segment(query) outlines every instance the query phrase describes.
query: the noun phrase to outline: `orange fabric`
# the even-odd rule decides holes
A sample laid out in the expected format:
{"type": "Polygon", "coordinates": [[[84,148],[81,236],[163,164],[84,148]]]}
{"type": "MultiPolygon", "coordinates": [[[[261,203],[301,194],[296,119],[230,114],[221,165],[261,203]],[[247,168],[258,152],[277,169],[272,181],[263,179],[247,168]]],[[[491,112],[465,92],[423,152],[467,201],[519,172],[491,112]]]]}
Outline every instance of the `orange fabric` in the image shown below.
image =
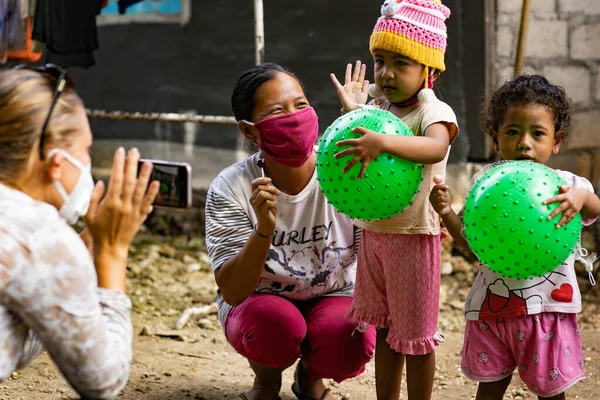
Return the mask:
{"type": "MultiPolygon", "coordinates": [[[[26,19],[26,29],[27,35],[26,48],[18,50],[9,50],[7,54],[8,60],[17,60],[31,62],[35,62],[39,61],[42,56],[41,52],[37,53],[33,52],[32,30],[31,21],[30,19],[26,19]]],[[[0,59],[4,59],[4,54],[0,52],[0,59]]]]}

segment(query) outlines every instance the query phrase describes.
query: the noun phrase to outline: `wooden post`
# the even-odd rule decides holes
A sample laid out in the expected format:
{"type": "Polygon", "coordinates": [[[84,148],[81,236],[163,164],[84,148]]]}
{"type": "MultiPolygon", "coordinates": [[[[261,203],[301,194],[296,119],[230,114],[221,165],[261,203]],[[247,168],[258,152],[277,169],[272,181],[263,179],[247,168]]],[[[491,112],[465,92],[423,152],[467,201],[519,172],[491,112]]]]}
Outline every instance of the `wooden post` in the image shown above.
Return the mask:
{"type": "Polygon", "coordinates": [[[530,0],[523,0],[519,33],[514,68],[514,77],[522,74],[524,58],[525,54],[525,45],[527,33],[529,18],[530,4],[530,0]]]}

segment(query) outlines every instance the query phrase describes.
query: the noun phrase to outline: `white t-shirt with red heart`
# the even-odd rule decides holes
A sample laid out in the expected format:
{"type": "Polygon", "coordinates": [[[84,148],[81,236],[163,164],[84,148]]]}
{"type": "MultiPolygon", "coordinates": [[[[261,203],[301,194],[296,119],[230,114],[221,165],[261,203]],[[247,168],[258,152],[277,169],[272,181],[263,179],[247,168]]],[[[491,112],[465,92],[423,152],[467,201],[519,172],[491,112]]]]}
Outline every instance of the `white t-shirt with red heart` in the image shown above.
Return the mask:
{"type": "MultiPolygon", "coordinates": [[[[480,270],[466,299],[465,316],[467,320],[485,320],[537,314],[544,312],[573,313],[581,312],[581,297],[574,268],[575,254],[571,254],[565,262],[555,270],[543,276],[526,279],[517,279],[504,277],[492,271],[485,264],[480,264],[480,270]]],[[[557,170],[556,172],[573,188],[580,188],[594,192],[590,181],[569,172],[557,170]]],[[[584,220],[583,225],[589,225],[593,223],[595,220],[584,220]]]]}

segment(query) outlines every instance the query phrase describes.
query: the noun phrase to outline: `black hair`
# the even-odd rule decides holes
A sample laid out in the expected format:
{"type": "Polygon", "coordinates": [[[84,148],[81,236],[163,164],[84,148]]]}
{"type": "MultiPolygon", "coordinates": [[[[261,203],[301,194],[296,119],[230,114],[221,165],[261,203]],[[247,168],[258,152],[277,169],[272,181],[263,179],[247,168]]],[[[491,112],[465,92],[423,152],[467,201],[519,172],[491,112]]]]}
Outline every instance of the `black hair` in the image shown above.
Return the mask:
{"type": "Polygon", "coordinates": [[[274,79],[278,73],[284,73],[294,78],[299,81],[295,74],[286,68],[278,64],[270,62],[266,62],[256,66],[244,72],[238,80],[234,88],[231,99],[231,105],[234,116],[238,121],[243,120],[251,121],[253,112],[255,105],[255,95],[259,87],[263,84],[274,79]]]}
{"type": "Polygon", "coordinates": [[[513,107],[526,104],[537,104],[545,107],[554,115],[554,124],[555,132],[563,131],[568,136],[571,123],[571,101],[567,96],[563,88],[550,82],[544,77],[540,75],[523,75],[517,77],[512,80],[505,83],[494,93],[483,113],[484,127],[486,133],[498,132],[500,126],[503,122],[506,112],[513,107]]]}

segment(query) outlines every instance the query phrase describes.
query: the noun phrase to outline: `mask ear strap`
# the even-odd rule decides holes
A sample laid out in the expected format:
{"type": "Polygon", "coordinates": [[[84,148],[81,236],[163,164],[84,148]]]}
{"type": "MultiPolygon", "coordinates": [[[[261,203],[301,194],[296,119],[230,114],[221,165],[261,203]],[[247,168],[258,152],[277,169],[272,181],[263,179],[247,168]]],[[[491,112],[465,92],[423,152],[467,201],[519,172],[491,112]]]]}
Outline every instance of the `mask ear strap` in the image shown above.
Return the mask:
{"type": "Polygon", "coordinates": [[[49,162],[53,157],[55,155],[62,152],[61,151],[61,150],[57,148],[54,148],[47,153],[46,158],[45,157],[46,162],[49,162]]]}
{"type": "MultiPolygon", "coordinates": [[[[248,121],[244,119],[239,120],[239,122],[241,122],[253,127],[256,125],[252,122],[248,121]]],[[[251,141],[250,142],[254,147],[259,148],[258,143],[251,141]]]]}
{"type": "Polygon", "coordinates": [[[45,160],[50,161],[55,154],[61,153],[67,160],[81,171],[85,170],[87,168],[86,167],[81,161],[77,159],[67,152],[63,150],[58,148],[53,148],[47,155],[45,160]]]}
{"type": "Polygon", "coordinates": [[[53,181],[53,184],[55,188],[58,192],[64,203],[68,203],[70,201],[70,197],[68,193],[66,191],[61,183],[57,181],[53,181]]]}

